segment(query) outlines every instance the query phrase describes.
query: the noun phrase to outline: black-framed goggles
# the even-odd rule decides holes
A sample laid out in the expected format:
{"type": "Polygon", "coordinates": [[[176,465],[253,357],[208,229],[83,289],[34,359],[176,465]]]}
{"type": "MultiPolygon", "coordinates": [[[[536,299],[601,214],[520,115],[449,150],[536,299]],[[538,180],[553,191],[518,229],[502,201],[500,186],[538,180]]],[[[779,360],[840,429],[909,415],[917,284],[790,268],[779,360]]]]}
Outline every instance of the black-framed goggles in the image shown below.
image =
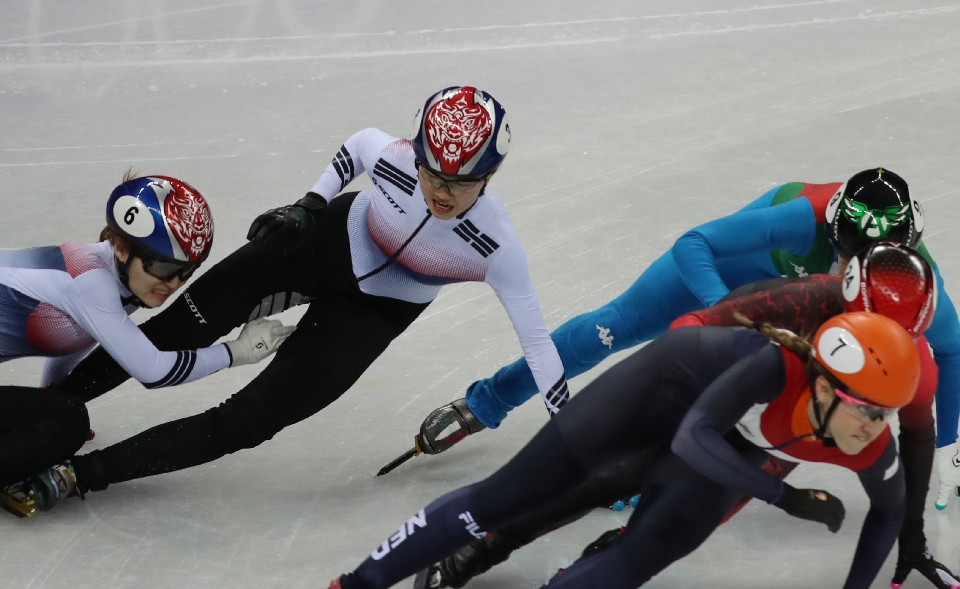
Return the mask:
{"type": "Polygon", "coordinates": [[[422,168],[426,174],[427,180],[434,190],[439,190],[443,189],[452,195],[461,195],[469,192],[484,184],[489,178],[491,174],[486,174],[476,177],[450,178],[442,176],[428,167],[418,160],[415,163],[418,170],[422,168]]]}
{"type": "Polygon", "coordinates": [[[136,252],[135,255],[141,259],[142,265],[145,272],[151,276],[165,282],[171,280],[176,277],[180,278],[181,282],[186,282],[201,265],[195,262],[185,262],[164,260],[155,258],[142,252],[136,252]]]}

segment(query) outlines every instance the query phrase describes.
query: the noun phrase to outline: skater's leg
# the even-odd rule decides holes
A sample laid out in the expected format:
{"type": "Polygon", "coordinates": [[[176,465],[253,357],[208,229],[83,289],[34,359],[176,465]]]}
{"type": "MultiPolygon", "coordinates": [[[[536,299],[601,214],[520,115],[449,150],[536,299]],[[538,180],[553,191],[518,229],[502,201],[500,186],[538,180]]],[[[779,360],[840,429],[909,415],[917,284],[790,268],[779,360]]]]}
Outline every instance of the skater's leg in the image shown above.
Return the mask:
{"type": "MultiPolygon", "coordinates": [[[[700,307],[700,303],[683,282],[669,253],[655,261],[624,293],[597,310],[577,316],[565,323],[551,334],[563,364],[567,378],[572,378],[594,367],[611,354],[650,340],[665,332],[674,318],[700,307]]],[[[472,383],[468,388],[466,397],[469,408],[486,427],[497,427],[509,411],[523,403],[538,392],[526,361],[522,358],[498,371],[494,376],[472,383]]]]}
{"type": "MultiPolygon", "coordinates": [[[[607,507],[618,500],[640,493],[653,451],[647,450],[617,462],[591,471],[590,478],[559,499],[548,503],[482,539],[473,542],[431,568],[431,575],[440,577],[448,587],[462,587],[466,582],[508,559],[511,553],[545,534],[576,521],[597,507],[607,507]]],[[[742,440],[736,443],[747,456],[760,455],[750,458],[765,471],[783,479],[797,465],[766,456],[748,447],[742,440]]],[[[751,497],[743,497],[725,516],[724,521],[733,516],[751,497]]]]}
{"type": "Polygon", "coordinates": [[[547,586],[552,589],[636,589],[671,564],[698,548],[719,525],[726,513],[739,500],[739,493],[721,486],[690,469],[682,460],[668,452],[662,452],[648,473],[648,478],[653,480],[644,485],[640,501],[624,532],[617,541],[602,552],[583,558],[551,580],[547,586]]]}
{"type": "Polygon", "coordinates": [[[344,589],[384,589],[442,558],[460,547],[532,509],[554,496],[576,486],[586,478],[586,472],[572,455],[567,443],[551,420],[508,464],[485,480],[456,490],[436,500],[405,523],[350,575],[345,575],[341,580],[344,589]]]}
{"type": "Polygon", "coordinates": [[[85,405],[78,400],[50,389],[38,389],[25,387],[3,386],[0,390],[0,487],[15,483],[71,456],[84,444],[89,428],[89,418],[85,405]]]}
{"type": "Polygon", "coordinates": [[[649,451],[644,451],[617,462],[591,472],[589,478],[577,487],[557,500],[545,504],[541,509],[528,514],[502,529],[510,535],[526,544],[552,531],[578,520],[594,509],[610,507],[615,501],[641,493],[644,471],[649,461],[649,451]]]}
{"type": "Polygon", "coordinates": [[[201,414],[160,425],[105,449],[74,459],[80,491],[101,490],[109,484],[182,469],[211,461],[241,449],[253,447],[271,438],[283,428],[315,414],[342,395],[401,332],[412,322],[425,306],[375,297],[350,298],[337,295],[315,299],[295,331],[284,343],[266,369],[245,387],[219,406],[201,414]]]}
{"type": "Polygon", "coordinates": [[[363,582],[352,586],[349,576],[344,588],[376,589],[389,586],[471,541],[470,527],[454,521],[463,514],[482,531],[496,530],[524,514],[568,493],[605,466],[672,440],[679,423],[704,386],[729,367],[728,359],[705,361],[696,366],[676,367],[665,361],[685,349],[687,354],[699,347],[715,347],[714,338],[728,332],[703,333],[699,330],[678,330],[671,333],[625,359],[596,379],[559,412],[510,463],[487,480],[456,492],[431,507],[442,514],[429,521],[438,523],[412,541],[413,533],[403,533],[402,556],[394,556],[394,546],[388,541],[389,555],[368,560],[361,568],[363,582]],[[577,476],[562,474],[561,469],[568,469],[577,476]]]}
{"type": "Polygon", "coordinates": [[[471,579],[485,572],[494,566],[507,560],[512,552],[544,535],[579,519],[598,507],[608,507],[618,500],[638,493],[642,486],[644,468],[649,461],[649,452],[641,452],[624,460],[599,469],[591,473],[589,478],[570,492],[538,509],[526,513],[519,519],[462,548],[433,567],[430,575],[439,575],[447,587],[462,587],[471,579]]]}

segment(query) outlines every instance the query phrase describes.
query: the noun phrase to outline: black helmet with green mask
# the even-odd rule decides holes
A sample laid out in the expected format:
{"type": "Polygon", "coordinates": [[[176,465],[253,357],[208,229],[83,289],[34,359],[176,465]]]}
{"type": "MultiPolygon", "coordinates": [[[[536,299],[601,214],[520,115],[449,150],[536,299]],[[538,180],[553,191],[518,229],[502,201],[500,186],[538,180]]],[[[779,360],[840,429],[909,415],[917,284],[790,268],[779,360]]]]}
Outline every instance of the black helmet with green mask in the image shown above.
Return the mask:
{"type": "Polygon", "coordinates": [[[829,202],[826,212],[827,232],[829,240],[840,256],[850,259],[859,251],[875,242],[888,241],[903,244],[915,249],[921,241],[924,222],[923,212],[918,202],[910,196],[907,184],[899,175],[883,168],[875,168],[858,173],[843,184],[829,202]]]}

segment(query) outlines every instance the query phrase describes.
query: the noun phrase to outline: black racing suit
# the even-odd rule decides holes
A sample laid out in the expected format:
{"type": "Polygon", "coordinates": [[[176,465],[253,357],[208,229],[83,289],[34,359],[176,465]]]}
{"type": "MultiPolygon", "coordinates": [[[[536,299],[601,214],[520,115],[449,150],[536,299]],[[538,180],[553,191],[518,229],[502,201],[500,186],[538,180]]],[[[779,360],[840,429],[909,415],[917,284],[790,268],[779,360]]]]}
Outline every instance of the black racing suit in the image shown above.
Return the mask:
{"type": "Polygon", "coordinates": [[[0,488],[18,482],[53,464],[60,463],[82,447],[89,431],[89,418],[85,405],[80,400],[52,389],[15,386],[0,386],[0,488]]]}
{"type": "MultiPolygon", "coordinates": [[[[238,326],[258,316],[272,314],[309,299],[309,309],[265,369],[247,385],[217,407],[200,414],[159,425],[112,446],[73,458],[79,490],[102,490],[110,484],[178,470],[216,460],[226,454],[253,447],[269,439],[285,427],[306,419],[339,398],[383,351],[428,306],[362,293],[352,269],[346,219],[356,193],[340,195],[326,208],[315,212],[317,227],[310,239],[285,256],[282,246],[244,245],[204,274],[166,310],[140,326],[144,333],[161,350],[189,349],[209,345],[238,326]]],[[[58,388],[87,402],[130,378],[101,348],[89,356],[58,388]]]]}

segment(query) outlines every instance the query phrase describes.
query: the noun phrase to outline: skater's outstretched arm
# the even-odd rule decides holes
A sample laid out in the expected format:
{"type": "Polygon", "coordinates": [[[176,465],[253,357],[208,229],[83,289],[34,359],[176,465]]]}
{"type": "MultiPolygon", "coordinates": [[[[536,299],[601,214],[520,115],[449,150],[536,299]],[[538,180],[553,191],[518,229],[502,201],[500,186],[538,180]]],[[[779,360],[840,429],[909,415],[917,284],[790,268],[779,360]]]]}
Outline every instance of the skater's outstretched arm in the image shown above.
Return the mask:
{"type": "Polygon", "coordinates": [[[892,436],[883,455],[869,467],[862,471],[858,472],[858,476],[870,500],[871,507],[863,524],[858,544],[844,589],[865,589],[869,587],[879,571],[897,538],[906,508],[905,501],[905,492],[906,486],[903,466],[897,452],[892,436]]]}
{"type": "MultiPolygon", "coordinates": [[[[270,304],[268,314],[281,311],[306,299],[292,296],[290,291],[299,289],[298,282],[303,274],[302,268],[308,263],[300,258],[309,254],[310,248],[299,248],[295,255],[284,256],[280,249],[247,244],[216,264],[199,278],[165,310],[138,327],[142,334],[158,351],[191,350],[209,346],[238,326],[259,315],[252,312],[260,309],[265,298],[282,299],[282,304],[270,304]]],[[[64,381],[56,385],[59,390],[88,401],[98,397],[126,381],[130,376],[127,370],[113,358],[108,349],[101,347],[93,352],[76,367],[64,381]]]]}
{"type": "MultiPolygon", "coordinates": [[[[376,128],[369,128],[356,133],[344,142],[311,190],[302,198],[295,203],[266,211],[255,219],[248,230],[247,239],[259,244],[283,245],[286,251],[307,239],[316,227],[316,212],[326,207],[354,178],[366,171],[372,172],[378,163],[379,154],[396,139],[376,128]]],[[[380,166],[390,166],[384,162],[380,166]]],[[[385,168],[386,175],[391,173],[385,168]]]]}
{"type": "Polygon", "coordinates": [[[226,345],[179,351],[162,351],[150,342],[125,311],[117,291],[117,287],[108,272],[104,270],[93,270],[75,278],[62,292],[61,306],[87,333],[91,334],[125,371],[149,388],[179,384],[198,379],[229,366],[231,359],[226,345]]]}
{"type": "Polygon", "coordinates": [[[783,495],[784,484],[782,480],[749,463],[724,437],[753,405],[771,401],[780,394],[786,381],[786,372],[780,348],[770,345],[754,355],[743,359],[726,371],[708,386],[686,414],[671,445],[672,451],[700,473],[730,488],[775,504],[783,495]]]}
{"type": "Polygon", "coordinates": [[[237,339],[223,344],[192,349],[188,348],[172,351],[160,351],[128,316],[116,294],[116,285],[99,275],[105,271],[95,270],[86,273],[75,279],[63,292],[61,306],[87,333],[91,334],[124,372],[131,375],[148,388],[157,388],[182,384],[194,381],[227,367],[255,363],[276,350],[292,329],[283,327],[279,322],[262,319],[248,325],[237,339]]]}
{"type": "Polygon", "coordinates": [[[501,247],[498,258],[490,267],[486,281],[494,290],[510,318],[521,345],[526,360],[548,411],[554,415],[569,399],[569,392],[562,363],[554,343],[546,327],[539,302],[530,277],[525,253],[520,243],[516,242],[501,247]]]}
{"type": "Polygon", "coordinates": [[[714,304],[729,292],[716,267],[716,260],[767,253],[775,249],[784,249],[795,255],[805,255],[815,241],[817,223],[812,206],[806,198],[798,199],[773,207],[744,210],[699,226],[682,235],[674,245],[671,252],[684,281],[706,308],[714,304]]]}

